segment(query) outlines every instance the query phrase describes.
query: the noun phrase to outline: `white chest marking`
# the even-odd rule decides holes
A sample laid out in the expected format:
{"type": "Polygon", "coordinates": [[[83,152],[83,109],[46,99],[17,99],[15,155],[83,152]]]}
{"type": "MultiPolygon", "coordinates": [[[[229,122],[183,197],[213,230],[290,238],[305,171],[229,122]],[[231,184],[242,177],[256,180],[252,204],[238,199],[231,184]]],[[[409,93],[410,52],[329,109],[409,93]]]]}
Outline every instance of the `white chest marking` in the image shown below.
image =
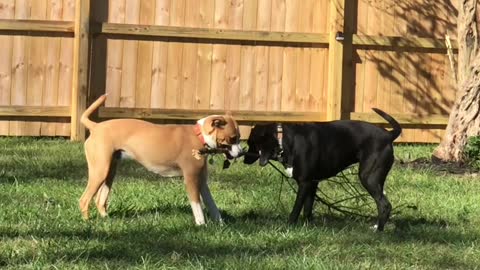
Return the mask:
{"type": "Polygon", "coordinates": [[[289,167],[285,169],[285,172],[288,177],[292,178],[293,174],[293,167],[289,167]]]}

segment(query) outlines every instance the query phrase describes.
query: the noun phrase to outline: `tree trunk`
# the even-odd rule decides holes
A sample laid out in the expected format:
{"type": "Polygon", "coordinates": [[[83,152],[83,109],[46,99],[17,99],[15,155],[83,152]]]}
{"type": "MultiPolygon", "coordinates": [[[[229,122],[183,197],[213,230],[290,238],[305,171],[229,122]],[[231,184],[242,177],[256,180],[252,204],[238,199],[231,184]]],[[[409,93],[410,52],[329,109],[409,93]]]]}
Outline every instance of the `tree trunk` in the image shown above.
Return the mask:
{"type": "Polygon", "coordinates": [[[480,56],[479,52],[480,38],[480,4],[478,0],[460,0],[457,31],[458,31],[458,82],[456,100],[450,114],[449,120],[445,134],[440,144],[435,150],[432,158],[447,162],[460,162],[464,161],[464,150],[468,137],[480,135],[480,56]]]}

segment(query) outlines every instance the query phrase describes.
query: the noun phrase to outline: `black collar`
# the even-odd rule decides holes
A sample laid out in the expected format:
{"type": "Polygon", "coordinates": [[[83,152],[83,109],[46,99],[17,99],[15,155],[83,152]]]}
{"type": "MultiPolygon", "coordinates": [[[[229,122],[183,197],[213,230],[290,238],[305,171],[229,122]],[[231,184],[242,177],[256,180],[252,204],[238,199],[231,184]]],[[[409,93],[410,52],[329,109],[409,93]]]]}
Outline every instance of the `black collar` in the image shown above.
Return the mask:
{"type": "Polygon", "coordinates": [[[283,163],[283,151],[284,153],[282,140],[283,136],[283,128],[281,123],[280,122],[277,126],[276,138],[278,142],[279,150],[276,156],[276,160],[282,163],[283,163]]]}

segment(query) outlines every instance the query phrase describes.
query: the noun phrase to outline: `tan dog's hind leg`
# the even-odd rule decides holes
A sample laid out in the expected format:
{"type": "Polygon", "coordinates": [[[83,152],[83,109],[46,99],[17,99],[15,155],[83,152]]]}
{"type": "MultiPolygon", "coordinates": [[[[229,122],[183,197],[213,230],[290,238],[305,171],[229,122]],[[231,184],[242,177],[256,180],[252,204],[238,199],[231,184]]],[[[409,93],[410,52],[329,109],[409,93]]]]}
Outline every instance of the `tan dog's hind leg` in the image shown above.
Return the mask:
{"type": "Polygon", "coordinates": [[[102,217],[106,217],[107,215],[107,203],[112,186],[114,177],[115,176],[118,159],[115,157],[113,157],[110,165],[108,174],[105,181],[101,186],[97,193],[96,198],[96,205],[99,213],[102,217]]]}
{"type": "Polygon", "coordinates": [[[198,225],[203,225],[205,224],[205,220],[200,199],[200,189],[198,176],[194,176],[186,174],[185,173],[184,178],[187,192],[191,206],[193,214],[195,219],[195,223],[198,225]]]}
{"type": "Polygon", "coordinates": [[[105,147],[100,147],[96,149],[94,144],[88,139],[85,143],[85,149],[86,157],[88,165],[88,179],[87,186],[84,192],[79,201],[79,205],[82,215],[84,219],[89,219],[88,210],[91,199],[95,196],[102,185],[104,184],[108,174],[111,161],[112,157],[112,152],[105,149],[105,147]]]}
{"type": "Polygon", "coordinates": [[[220,213],[218,209],[212,196],[208,186],[207,181],[208,176],[206,170],[203,171],[201,177],[202,177],[201,182],[201,190],[200,188],[201,196],[203,201],[207,207],[210,215],[212,219],[218,222],[222,223],[223,221],[220,213]]]}

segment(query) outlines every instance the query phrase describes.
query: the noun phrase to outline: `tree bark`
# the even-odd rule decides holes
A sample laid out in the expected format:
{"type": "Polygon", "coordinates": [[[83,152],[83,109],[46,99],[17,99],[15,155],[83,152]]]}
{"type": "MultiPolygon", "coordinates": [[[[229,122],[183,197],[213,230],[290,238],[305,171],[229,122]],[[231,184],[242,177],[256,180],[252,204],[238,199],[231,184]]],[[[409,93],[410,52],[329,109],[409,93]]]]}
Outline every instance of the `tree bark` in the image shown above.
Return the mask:
{"type": "Polygon", "coordinates": [[[477,0],[460,0],[459,13],[457,21],[458,41],[459,46],[458,55],[458,82],[456,100],[450,114],[449,120],[445,134],[440,144],[435,150],[432,158],[447,162],[464,162],[464,149],[469,137],[480,135],[480,56],[479,52],[480,42],[479,36],[480,32],[480,2],[477,0]]]}

